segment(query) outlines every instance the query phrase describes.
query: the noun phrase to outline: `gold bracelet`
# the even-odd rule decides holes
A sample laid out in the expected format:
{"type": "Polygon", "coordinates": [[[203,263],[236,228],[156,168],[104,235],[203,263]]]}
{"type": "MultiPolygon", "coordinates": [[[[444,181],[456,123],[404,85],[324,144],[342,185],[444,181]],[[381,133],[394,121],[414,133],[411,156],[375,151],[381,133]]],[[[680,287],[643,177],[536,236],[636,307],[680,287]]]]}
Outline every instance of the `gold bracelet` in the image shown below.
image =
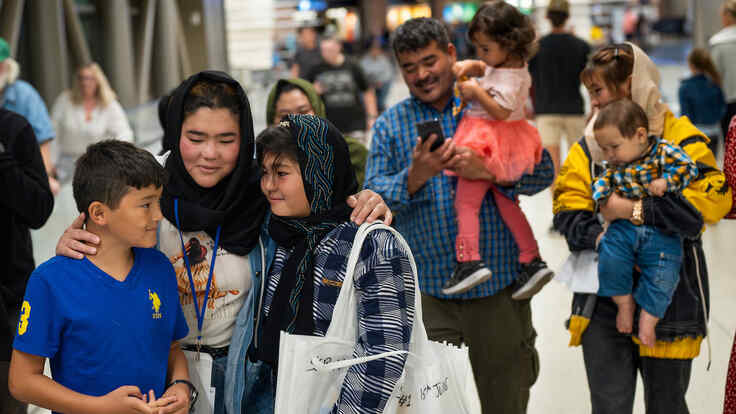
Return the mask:
{"type": "Polygon", "coordinates": [[[638,226],[644,224],[643,209],[643,202],[640,198],[639,200],[635,201],[633,206],[632,215],[630,220],[633,224],[638,226]]]}

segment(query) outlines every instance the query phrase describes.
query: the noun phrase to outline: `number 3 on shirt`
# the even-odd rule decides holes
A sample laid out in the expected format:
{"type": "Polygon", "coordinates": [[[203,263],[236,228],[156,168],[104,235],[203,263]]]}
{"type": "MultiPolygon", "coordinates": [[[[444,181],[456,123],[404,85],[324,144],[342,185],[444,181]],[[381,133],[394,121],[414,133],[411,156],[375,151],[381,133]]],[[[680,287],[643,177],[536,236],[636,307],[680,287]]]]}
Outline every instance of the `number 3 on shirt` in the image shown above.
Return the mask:
{"type": "Polygon", "coordinates": [[[23,335],[27,331],[28,323],[28,319],[30,315],[31,307],[28,301],[24,301],[21,308],[21,312],[19,320],[18,329],[18,335],[23,335]]]}

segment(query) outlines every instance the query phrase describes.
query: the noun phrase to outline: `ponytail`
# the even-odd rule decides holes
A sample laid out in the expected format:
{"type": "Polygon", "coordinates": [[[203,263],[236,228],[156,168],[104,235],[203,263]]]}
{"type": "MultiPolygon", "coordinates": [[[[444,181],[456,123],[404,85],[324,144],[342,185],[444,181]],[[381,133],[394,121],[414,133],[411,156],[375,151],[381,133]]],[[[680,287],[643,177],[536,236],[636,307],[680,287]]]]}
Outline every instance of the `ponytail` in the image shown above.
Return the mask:
{"type": "Polygon", "coordinates": [[[688,56],[688,62],[697,70],[702,72],[711,79],[711,81],[720,87],[721,85],[721,77],[707,51],[701,48],[694,48],[688,56]]]}

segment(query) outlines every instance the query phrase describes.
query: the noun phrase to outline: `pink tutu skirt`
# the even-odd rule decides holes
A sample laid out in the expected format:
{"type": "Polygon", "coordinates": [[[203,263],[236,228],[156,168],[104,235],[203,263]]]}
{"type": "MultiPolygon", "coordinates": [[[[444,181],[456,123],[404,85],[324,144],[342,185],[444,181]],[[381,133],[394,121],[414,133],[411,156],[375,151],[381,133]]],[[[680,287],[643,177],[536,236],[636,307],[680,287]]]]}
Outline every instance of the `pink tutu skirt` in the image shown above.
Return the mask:
{"type": "Polygon", "coordinates": [[[540,162],[542,151],[541,138],[536,128],[525,120],[507,121],[490,120],[466,115],[461,120],[453,139],[456,146],[469,147],[484,158],[486,166],[494,175],[497,181],[508,182],[518,181],[522,175],[533,172],[535,165],[540,162]]]}

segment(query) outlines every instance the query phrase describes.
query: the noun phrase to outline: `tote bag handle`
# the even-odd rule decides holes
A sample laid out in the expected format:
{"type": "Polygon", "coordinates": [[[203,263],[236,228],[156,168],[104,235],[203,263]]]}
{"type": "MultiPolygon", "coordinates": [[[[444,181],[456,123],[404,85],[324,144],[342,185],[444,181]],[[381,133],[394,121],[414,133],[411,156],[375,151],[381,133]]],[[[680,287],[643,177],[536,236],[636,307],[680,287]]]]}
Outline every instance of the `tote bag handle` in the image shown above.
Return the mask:
{"type": "Polygon", "coordinates": [[[418,274],[415,261],[409,245],[400,233],[395,229],[379,222],[365,223],[360,226],[356,234],[347,263],[346,273],[333,313],[333,317],[325,336],[353,341],[357,338],[357,331],[348,339],[336,332],[346,326],[357,326],[357,309],[355,301],[355,296],[354,280],[355,270],[362,248],[363,242],[370,232],[377,230],[386,230],[391,232],[408,254],[414,281],[414,321],[412,329],[412,342],[416,345],[420,345],[420,349],[429,342],[422,318],[421,295],[419,287],[418,274]]]}

